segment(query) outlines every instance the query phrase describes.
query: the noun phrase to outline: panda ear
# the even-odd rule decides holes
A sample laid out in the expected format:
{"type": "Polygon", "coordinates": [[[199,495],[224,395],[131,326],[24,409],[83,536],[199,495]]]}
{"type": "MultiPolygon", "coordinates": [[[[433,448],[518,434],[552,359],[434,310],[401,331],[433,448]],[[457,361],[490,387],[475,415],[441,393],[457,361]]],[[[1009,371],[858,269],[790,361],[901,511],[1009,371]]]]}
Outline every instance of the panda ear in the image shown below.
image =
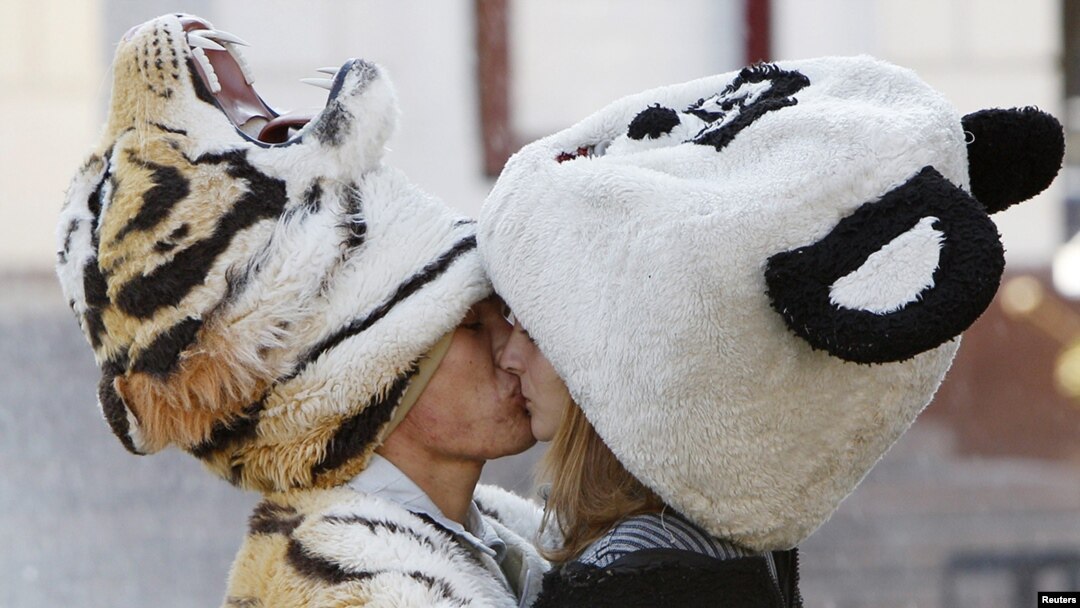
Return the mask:
{"type": "Polygon", "coordinates": [[[901,361],[937,347],[959,335],[975,321],[992,301],[1004,269],[1004,254],[995,226],[980,203],[929,166],[902,185],[885,194],[880,200],[863,204],[851,215],[843,219],[822,240],[769,257],[764,275],[772,307],[781,315],[789,328],[812,347],[848,361],[867,364],[901,361]]]}
{"type": "Polygon", "coordinates": [[[1052,182],[1061,167],[1064,154],[1064,132],[1058,120],[1051,115],[1034,108],[1023,108],[982,110],[962,117],[962,126],[968,134],[968,150],[969,172],[972,195],[985,206],[991,214],[1039,194],[1052,182]]]}

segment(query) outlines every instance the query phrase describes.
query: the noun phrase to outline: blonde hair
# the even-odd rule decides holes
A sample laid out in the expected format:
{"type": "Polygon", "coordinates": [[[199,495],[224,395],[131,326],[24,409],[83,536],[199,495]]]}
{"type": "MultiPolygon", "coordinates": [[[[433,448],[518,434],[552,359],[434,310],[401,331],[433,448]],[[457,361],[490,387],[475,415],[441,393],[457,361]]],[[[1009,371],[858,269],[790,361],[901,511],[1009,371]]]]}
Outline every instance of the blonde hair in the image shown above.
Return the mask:
{"type": "Polygon", "coordinates": [[[546,559],[559,563],[572,560],[624,518],[632,515],[661,511],[665,505],[660,498],[625,469],[596,432],[579,407],[572,400],[547,452],[541,461],[539,475],[541,481],[550,482],[551,486],[541,526],[541,533],[550,525],[555,524],[564,540],[563,547],[540,550],[546,559]]]}

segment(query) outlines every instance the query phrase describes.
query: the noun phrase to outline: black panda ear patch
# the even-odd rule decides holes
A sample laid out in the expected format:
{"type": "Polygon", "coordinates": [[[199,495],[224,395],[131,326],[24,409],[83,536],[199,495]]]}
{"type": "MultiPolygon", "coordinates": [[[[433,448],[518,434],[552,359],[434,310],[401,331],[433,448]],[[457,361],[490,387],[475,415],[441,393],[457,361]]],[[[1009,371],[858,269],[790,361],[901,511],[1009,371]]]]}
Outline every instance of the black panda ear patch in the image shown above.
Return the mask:
{"type": "Polygon", "coordinates": [[[680,118],[674,110],[657,104],[647,108],[638,114],[629,125],[627,134],[630,139],[639,140],[646,138],[655,139],[667,134],[680,124],[680,118]]]}
{"type": "Polygon", "coordinates": [[[984,205],[991,214],[1039,194],[1052,182],[1061,167],[1064,154],[1064,131],[1056,118],[1035,108],[1023,108],[982,110],[963,117],[962,124],[969,137],[968,151],[969,171],[972,195],[984,205]]]}
{"type": "Polygon", "coordinates": [[[863,204],[819,241],[769,257],[764,273],[772,307],[782,316],[790,329],[812,346],[848,361],[867,364],[903,361],[947,342],[967,329],[992,301],[1004,269],[1004,252],[995,226],[978,201],[928,166],[904,184],[885,194],[879,201],[863,204]]]}

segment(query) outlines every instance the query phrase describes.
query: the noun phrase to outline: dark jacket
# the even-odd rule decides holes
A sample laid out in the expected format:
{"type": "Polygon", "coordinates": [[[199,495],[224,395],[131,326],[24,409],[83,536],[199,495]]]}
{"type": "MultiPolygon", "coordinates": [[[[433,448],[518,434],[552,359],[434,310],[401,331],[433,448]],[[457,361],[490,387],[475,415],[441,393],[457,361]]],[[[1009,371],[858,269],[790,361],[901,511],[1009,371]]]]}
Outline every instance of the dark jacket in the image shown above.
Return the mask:
{"type": "Polygon", "coordinates": [[[765,558],[758,556],[722,560],[692,552],[674,549],[647,549],[628,554],[604,568],[572,561],[553,569],[545,575],[541,593],[532,608],[610,607],[615,608],[692,608],[701,607],[744,608],[801,608],[802,601],[798,591],[797,549],[774,552],[779,584],[771,576],[765,558]]]}

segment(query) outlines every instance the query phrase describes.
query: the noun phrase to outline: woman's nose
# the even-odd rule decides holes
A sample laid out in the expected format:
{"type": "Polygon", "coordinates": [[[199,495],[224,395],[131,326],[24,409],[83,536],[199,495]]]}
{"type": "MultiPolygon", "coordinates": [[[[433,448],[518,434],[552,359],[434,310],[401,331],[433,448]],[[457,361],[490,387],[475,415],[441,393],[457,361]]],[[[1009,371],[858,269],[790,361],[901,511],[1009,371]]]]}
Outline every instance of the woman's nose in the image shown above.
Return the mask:
{"type": "Polygon", "coordinates": [[[524,368],[523,361],[523,348],[529,343],[520,327],[516,325],[502,349],[497,359],[498,366],[505,371],[518,375],[522,373],[524,368]]]}

